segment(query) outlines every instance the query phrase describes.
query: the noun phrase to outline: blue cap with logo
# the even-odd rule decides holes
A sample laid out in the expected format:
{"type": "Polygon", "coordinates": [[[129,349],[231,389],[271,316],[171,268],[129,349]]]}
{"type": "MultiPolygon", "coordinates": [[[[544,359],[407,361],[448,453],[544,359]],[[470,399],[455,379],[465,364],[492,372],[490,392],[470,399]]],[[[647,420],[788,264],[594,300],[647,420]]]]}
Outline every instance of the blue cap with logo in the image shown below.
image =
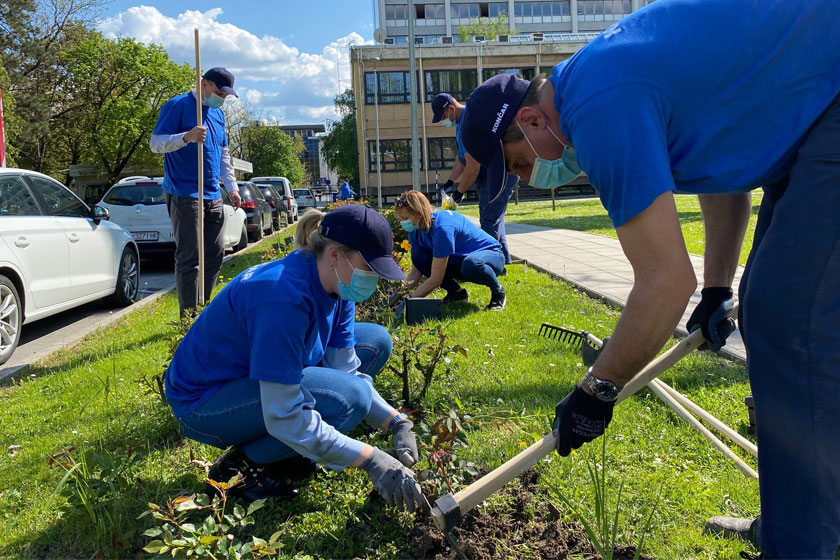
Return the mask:
{"type": "Polygon", "coordinates": [[[467,109],[462,115],[460,126],[462,140],[467,153],[487,169],[487,185],[500,194],[504,189],[507,175],[502,140],[508,125],[514,117],[526,95],[531,82],[509,74],[500,74],[489,79],[480,85],[469,97],[466,104],[467,109]]]}
{"type": "Polygon", "coordinates": [[[234,75],[224,67],[215,67],[206,71],[202,77],[207,80],[213,82],[222,93],[233,95],[238,98],[238,95],[233,88],[234,82],[234,75]]]}
{"type": "Polygon", "coordinates": [[[432,123],[436,123],[442,120],[445,110],[450,104],[455,102],[455,99],[448,93],[439,93],[432,101],[431,105],[433,112],[433,118],[432,123]]]}
{"type": "Polygon", "coordinates": [[[393,259],[393,232],[387,220],[377,211],[365,205],[349,204],[337,208],[327,213],[321,221],[320,232],[325,237],[359,251],[365,261],[380,277],[393,281],[406,279],[405,274],[393,259]]]}

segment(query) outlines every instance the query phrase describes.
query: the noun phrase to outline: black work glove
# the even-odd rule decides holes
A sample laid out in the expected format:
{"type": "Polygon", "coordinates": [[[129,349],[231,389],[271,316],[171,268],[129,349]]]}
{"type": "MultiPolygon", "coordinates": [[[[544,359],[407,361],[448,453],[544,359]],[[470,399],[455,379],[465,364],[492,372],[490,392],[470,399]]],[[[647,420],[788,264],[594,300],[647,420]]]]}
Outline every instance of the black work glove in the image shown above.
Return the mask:
{"type": "Polygon", "coordinates": [[[456,204],[459,204],[463,198],[465,194],[461,192],[456,189],[451,193],[451,197],[456,204]]]}
{"type": "Polygon", "coordinates": [[[556,444],[556,450],[560,456],[568,456],[572,449],[576,449],[602,435],[612,418],[615,402],[605,402],[588,393],[582,387],[578,386],[556,406],[553,428],[557,439],[556,444]]]}
{"type": "Polygon", "coordinates": [[[699,348],[703,349],[711,349],[717,353],[725,343],[727,338],[735,329],[735,320],[725,316],[732,308],[734,304],[732,288],[727,287],[708,287],[701,290],[701,300],[692,313],[687,323],[687,328],[690,333],[700,328],[707,343],[699,348]]]}
{"type": "Polygon", "coordinates": [[[451,180],[448,180],[441,186],[439,190],[445,192],[449,193],[449,190],[453,188],[455,184],[453,180],[449,179],[451,180]]]}

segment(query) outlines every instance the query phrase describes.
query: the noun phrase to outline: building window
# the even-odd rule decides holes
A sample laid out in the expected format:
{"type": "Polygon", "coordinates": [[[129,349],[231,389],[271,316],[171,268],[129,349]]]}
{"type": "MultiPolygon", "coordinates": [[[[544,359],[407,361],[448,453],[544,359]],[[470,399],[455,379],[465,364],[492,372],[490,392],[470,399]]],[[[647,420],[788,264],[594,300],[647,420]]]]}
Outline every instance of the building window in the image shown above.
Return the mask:
{"type": "Polygon", "coordinates": [[[489,17],[495,18],[502,14],[507,15],[508,9],[508,3],[504,2],[489,3],[489,17]]]}
{"type": "Polygon", "coordinates": [[[516,75],[526,80],[532,80],[536,75],[534,67],[524,67],[522,68],[485,68],[482,72],[482,80],[485,81],[494,76],[501,74],[509,74],[516,75]]]}
{"type": "MultiPolygon", "coordinates": [[[[407,139],[401,139],[397,140],[380,140],[381,168],[382,172],[407,171],[411,171],[411,140],[407,139]]],[[[368,148],[369,172],[377,172],[377,164],[376,141],[368,141],[368,148]]],[[[421,168],[423,159],[422,154],[422,143],[420,147],[421,154],[419,159],[421,168]]]]}
{"type": "Polygon", "coordinates": [[[410,97],[410,87],[409,72],[398,71],[394,72],[365,73],[365,100],[366,104],[372,104],[376,103],[376,93],[375,84],[377,75],[379,84],[378,103],[383,104],[388,104],[409,103],[410,97]]]}
{"type": "Polygon", "coordinates": [[[430,170],[435,170],[449,168],[454,166],[457,155],[457,145],[455,137],[443,137],[439,138],[428,138],[428,166],[430,170]]]}
{"type": "MultiPolygon", "coordinates": [[[[534,20],[528,20],[528,22],[539,23],[541,18],[548,18],[566,16],[570,16],[569,2],[567,0],[558,2],[517,2],[514,7],[514,13],[515,17],[538,18],[534,20]]],[[[542,22],[549,22],[554,21],[551,19],[543,19],[542,22]]]]}
{"type": "Polygon", "coordinates": [[[407,20],[407,5],[385,5],[386,15],[386,20],[407,20]]]}
{"type": "Polygon", "coordinates": [[[450,17],[454,19],[464,19],[477,18],[481,17],[481,11],[479,3],[471,3],[469,4],[450,4],[450,17]]]}
{"type": "MultiPolygon", "coordinates": [[[[580,21],[617,21],[631,12],[631,4],[630,0],[578,0],[577,5],[578,17],[580,21]]],[[[645,5],[646,0],[641,0],[640,4],[645,5]]]]}
{"type": "Polygon", "coordinates": [[[433,70],[425,72],[425,83],[426,101],[430,103],[438,93],[449,93],[458,100],[465,100],[477,86],[477,70],[433,70]]]}
{"type": "Polygon", "coordinates": [[[416,7],[418,19],[424,19],[428,20],[435,19],[445,19],[445,4],[418,4],[416,7]]]}

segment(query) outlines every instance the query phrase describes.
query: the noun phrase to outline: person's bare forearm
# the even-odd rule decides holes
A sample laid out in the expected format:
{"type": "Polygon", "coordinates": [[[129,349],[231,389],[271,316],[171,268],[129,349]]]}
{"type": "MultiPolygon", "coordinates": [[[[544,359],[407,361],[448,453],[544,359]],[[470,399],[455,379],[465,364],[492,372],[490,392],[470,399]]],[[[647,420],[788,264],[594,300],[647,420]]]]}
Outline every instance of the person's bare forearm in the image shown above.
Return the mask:
{"type": "Polygon", "coordinates": [[[464,163],[462,163],[460,159],[456,158],[455,163],[448,179],[456,183],[463,172],[465,168],[464,163]]]}
{"type": "Polygon", "coordinates": [[[738,194],[698,195],[705,226],[704,287],[731,287],[738,265],[744,237],[751,211],[751,193],[736,193],[738,194]]]}
{"type": "Polygon", "coordinates": [[[464,193],[473,185],[480,171],[480,164],[468,156],[467,162],[461,176],[461,180],[457,188],[459,192],[464,193]]]}

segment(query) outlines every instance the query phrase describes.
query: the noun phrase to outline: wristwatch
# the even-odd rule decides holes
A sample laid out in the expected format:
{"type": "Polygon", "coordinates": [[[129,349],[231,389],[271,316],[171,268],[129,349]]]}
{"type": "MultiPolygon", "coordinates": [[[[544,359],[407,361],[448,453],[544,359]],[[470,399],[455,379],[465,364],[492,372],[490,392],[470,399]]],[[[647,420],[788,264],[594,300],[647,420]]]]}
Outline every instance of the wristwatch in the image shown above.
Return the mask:
{"type": "Polygon", "coordinates": [[[583,383],[589,387],[595,397],[604,402],[612,402],[616,400],[621,390],[609,381],[599,379],[592,374],[590,368],[583,379],[583,383]]]}

